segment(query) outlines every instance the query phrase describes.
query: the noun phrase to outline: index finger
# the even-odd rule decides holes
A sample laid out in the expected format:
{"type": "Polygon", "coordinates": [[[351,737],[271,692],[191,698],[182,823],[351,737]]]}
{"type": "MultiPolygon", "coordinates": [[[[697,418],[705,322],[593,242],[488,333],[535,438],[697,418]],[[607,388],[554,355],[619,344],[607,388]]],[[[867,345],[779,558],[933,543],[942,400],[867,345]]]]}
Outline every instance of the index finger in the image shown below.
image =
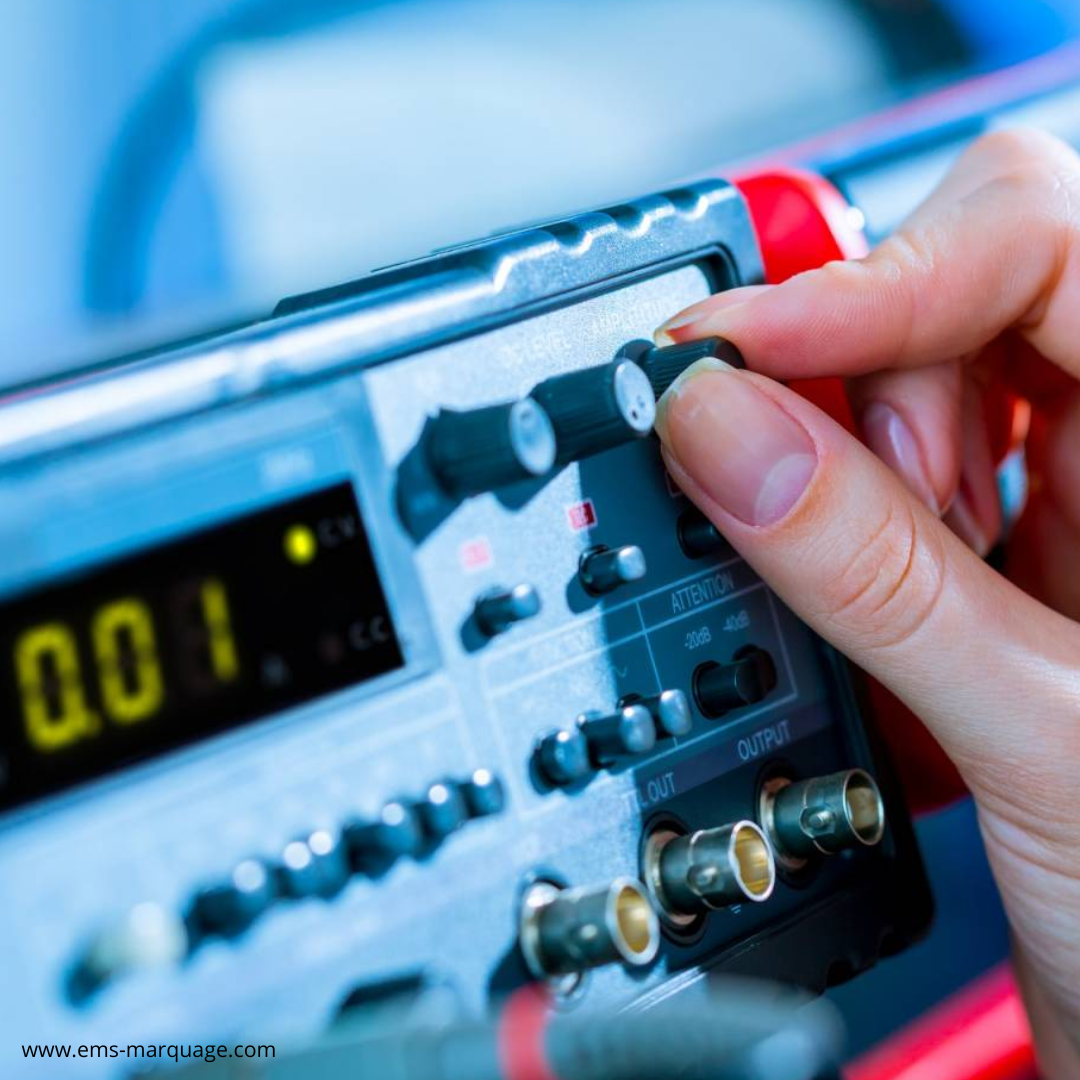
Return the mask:
{"type": "Polygon", "coordinates": [[[894,234],[864,259],[832,263],[768,289],[734,290],[696,305],[660,329],[660,337],[679,342],[717,334],[735,342],[752,369],[780,379],[856,375],[879,370],[936,364],[975,353],[1008,328],[1016,328],[1037,350],[1075,376],[1080,375],[1080,352],[1076,347],[1080,325],[1080,158],[1062,142],[1040,133],[1011,131],[983,137],[966,152],[937,192],[894,234]]]}

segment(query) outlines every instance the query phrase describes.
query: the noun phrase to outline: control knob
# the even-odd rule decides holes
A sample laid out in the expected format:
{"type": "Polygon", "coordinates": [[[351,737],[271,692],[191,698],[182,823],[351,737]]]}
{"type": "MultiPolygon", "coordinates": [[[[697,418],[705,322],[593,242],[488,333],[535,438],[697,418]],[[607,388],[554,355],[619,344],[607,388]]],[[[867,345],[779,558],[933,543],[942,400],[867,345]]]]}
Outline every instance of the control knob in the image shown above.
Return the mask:
{"type": "Polygon", "coordinates": [[[733,367],[744,368],[745,362],[740,352],[732,343],[721,337],[712,337],[701,340],[666,346],[651,347],[635,358],[647,377],[657,399],[667,390],[679,375],[695,362],[704,359],[720,359],[733,367]]]}
{"type": "Polygon", "coordinates": [[[556,441],[556,464],[560,466],[586,458],[650,434],[655,418],[655,398],[644,371],[631,360],[623,358],[606,364],[552,377],[539,384],[532,392],[532,399],[539,403],[551,421],[556,441]]]}
{"type": "Polygon", "coordinates": [[[515,482],[540,477],[549,472],[555,460],[556,442],[551,422],[542,407],[529,397],[522,400],[465,411],[444,409],[432,420],[427,437],[429,461],[440,484],[450,495],[461,497],[491,491],[515,482]]]}

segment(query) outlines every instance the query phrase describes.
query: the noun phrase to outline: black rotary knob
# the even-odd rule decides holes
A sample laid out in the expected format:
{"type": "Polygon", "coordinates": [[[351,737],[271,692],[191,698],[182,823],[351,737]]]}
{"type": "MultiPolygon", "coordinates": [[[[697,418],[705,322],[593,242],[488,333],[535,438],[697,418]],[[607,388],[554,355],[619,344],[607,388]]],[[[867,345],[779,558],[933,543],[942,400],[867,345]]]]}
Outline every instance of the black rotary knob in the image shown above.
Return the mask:
{"type": "Polygon", "coordinates": [[[658,398],[666,391],[680,374],[696,361],[707,358],[720,359],[734,367],[745,368],[745,363],[740,352],[732,343],[721,337],[711,337],[702,340],[667,346],[652,347],[636,359],[648,378],[654,394],[658,398]]]}
{"type": "Polygon", "coordinates": [[[737,653],[730,663],[705,662],[694,671],[693,684],[694,695],[698,705],[704,715],[714,719],[722,716],[729,711],[759,702],[775,688],[777,681],[776,667],[772,657],[767,651],[756,646],[748,646],[737,653]]]}
{"type": "Polygon", "coordinates": [[[235,866],[228,880],[202,890],[195,898],[193,906],[196,921],[202,931],[229,936],[237,935],[246,929],[269,907],[276,897],[276,883],[269,867],[261,860],[249,858],[243,860],[235,866]]]}
{"type": "Polygon", "coordinates": [[[532,395],[550,418],[556,438],[556,464],[561,466],[593,455],[645,436],[651,431],[655,417],[655,397],[643,370],[633,361],[623,358],[610,363],[549,378],[534,388],[532,395]]]}
{"type": "Polygon", "coordinates": [[[443,409],[432,421],[427,438],[429,460],[440,485],[452,496],[466,496],[494,490],[517,481],[537,478],[549,472],[555,460],[556,442],[551,422],[542,407],[529,397],[523,400],[465,411],[443,409]]]}

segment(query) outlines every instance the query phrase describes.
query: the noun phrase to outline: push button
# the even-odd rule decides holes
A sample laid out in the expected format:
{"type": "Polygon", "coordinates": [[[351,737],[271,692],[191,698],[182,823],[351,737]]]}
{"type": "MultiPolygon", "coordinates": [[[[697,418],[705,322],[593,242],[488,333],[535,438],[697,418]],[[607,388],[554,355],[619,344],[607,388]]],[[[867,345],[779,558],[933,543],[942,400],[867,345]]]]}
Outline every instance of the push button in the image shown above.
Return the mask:
{"type": "Polygon", "coordinates": [[[729,711],[759,702],[775,688],[777,681],[775,662],[767,651],[756,646],[749,646],[736,653],[732,661],[726,664],[707,662],[699,666],[693,674],[693,692],[698,705],[705,716],[714,719],[722,716],[729,711]]]}

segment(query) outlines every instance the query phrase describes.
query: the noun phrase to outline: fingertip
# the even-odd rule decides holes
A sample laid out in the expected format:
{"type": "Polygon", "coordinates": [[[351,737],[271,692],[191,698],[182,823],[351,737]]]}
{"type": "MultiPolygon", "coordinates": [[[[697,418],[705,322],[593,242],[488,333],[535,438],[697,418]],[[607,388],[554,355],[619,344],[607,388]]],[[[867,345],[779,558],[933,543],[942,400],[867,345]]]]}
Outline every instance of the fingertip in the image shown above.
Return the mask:
{"type": "Polygon", "coordinates": [[[718,333],[725,336],[716,326],[721,325],[725,314],[758,296],[774,287],[766,285],[751,285],[725,290],[686,308],[661,325],[654,333],[654,342],[662,346],[691,341],[718,333]]]}

